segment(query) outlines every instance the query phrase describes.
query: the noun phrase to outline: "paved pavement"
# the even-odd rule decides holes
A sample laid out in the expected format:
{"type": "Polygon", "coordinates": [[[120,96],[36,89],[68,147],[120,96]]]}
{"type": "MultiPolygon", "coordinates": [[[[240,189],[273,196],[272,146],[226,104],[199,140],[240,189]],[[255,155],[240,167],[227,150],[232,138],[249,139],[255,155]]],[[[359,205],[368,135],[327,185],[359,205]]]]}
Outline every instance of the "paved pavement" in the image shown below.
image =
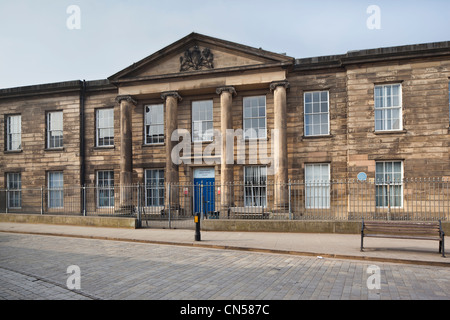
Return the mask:
{"type": "Polygon", "coordinates": [[[364,252],[360,252],[360,235],[327,234],[289,233],[228,232],[201,231],[201,241],[195,241],[194,230],[172,229],[123,229],[69,226],[40,224],[0,223],[0,232],[14,232],[47,235],[54,235],[74,237],[90,238],[160,244],[170,244],[199,247],[279,253],[285,253],[293,255],[314,256],[319,256],[331,258],[348,258],[369,261],[396,262],[450,267],[450,252],[445,259],[438,252],[438,241],[393,239],[375,238],[364,238],[364,252]]]}
{"type": "Polygon", "coordinates": [[[124,300],[133,299],[160,300],[266,300],[288,300],[311,299],[323,300],[420,299],[441,299],[450,300],[450,271],[448,261],[437,253],[437,243],[425,241],[408,242],[367,239],[365,252],[359,252],[360,238],[356,235],[250,233],[232,232],[202,232],[202,241],[194,242],[194,230],[168,230],[146,229],[135,230],[27,224],[0,223],[0,299],[44,299],[59,300],[90,299],[124,300]],[[81,289],[69,289],[68,282],[72,274],[66,271],[72,264],[80,268],[81,289]],[[373,264],[379,269],[380,288],[368,289],[369,269],[373,264]]]}

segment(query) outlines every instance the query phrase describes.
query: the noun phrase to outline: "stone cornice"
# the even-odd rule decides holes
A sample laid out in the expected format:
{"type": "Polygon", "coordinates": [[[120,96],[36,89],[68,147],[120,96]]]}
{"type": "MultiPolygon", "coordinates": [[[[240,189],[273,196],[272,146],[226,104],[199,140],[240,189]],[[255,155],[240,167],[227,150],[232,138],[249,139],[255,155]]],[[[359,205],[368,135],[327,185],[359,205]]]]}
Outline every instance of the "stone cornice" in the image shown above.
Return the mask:
{"type": "Polygon", "coordinates": [[[219,95],[223,93],[221,92],[228,92],[232,94],[232,96],[236,96],[238,94],[233,86],[224,86],[216,89],[216,93],[219,95]]]}
{"type": "Polygon", "coordinates": [[[284,80],[280,81],[275,81],[270,84],[270,90],[273,91],[278,87],[281,86],[285,88],[285,89],[289,89],[290,87],[290,85],[288,81],[287,80],[284,80]]]}
{"type": "Polygon", "coordinates": [[[120,104],[121,102],[125,100],[126,101],[130,103],[131,103],[136,106],[137,105],[137,101],[133,99],[130,95],[121,95],[116,97],[116,102],[120,104]]]}
{"type": "Polygon", "coordinates": [[[173,97],[179,101],[182,101],[182,98],[177,91],[168,91],[166,92],[162,92],[161,95],[161,99],[166,100],[167,97],[173,97]]]}

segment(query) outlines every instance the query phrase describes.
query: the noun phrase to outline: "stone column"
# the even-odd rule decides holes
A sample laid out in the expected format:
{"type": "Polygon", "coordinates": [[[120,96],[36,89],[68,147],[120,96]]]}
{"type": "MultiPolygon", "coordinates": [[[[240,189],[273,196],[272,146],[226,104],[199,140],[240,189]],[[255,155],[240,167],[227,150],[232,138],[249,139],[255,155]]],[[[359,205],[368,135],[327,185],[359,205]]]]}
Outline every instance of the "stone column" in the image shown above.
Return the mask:
{"type": "Polygon", "coordinates": [[[290,86],[287,80],[272,82],[270,86],[271,91],[274,93],[274,133],[273,137],[274,149],[274,166],[275,172],[274,181],[275,185],[274,192],[275,190],[274,199],[274,207],[282,210],[287,208],[288,204],[288,175],[287,142],[287,101],[286,94],[287,90],[290,86]]]}
{"type": "Polygon", "coordinates": [[[120,207],[123,209],[128,209],[133,205],[132,200],[132,171],[133,165],[132,142],[132,109],[137,103],[132,97],[127,95],[125,96],[118,96],[116,99],[120,106],[120,179],[120,184],[121,188],[120,197],[120,207]]]}
{"type": "Polygon", "coordinates": [[[170,207],[175,209],[179,209],[178,192],[179,175],[178,172],[178,165],[172,161],[171,154],[173,148],[177,142],[175,141],[171,141],[172,134],[178,127],[178,101],[182,100],[180,95],[175,91],[170,91],[161,93],[161,97],[165,102],[165,139],[166,167],[165,172],[166,194],[165,204],[166,202],[166,208],[170,207]]]}
{"type": "Polygon", "coordinates": [[[230,135],[233,140],[229,139],[228,143],[230,144],[227,149],[227,130],[233,129],[232,108],[232,100],[236,93],[235,88],[230,86],[217,88],[216,93],[220,95],[221,109],[221,134],[222,138],[221,155],[221,206],[223,210],[233,205],[233,187],[234,177],[233,173],[234,167],[234,135],[230,135]]]}

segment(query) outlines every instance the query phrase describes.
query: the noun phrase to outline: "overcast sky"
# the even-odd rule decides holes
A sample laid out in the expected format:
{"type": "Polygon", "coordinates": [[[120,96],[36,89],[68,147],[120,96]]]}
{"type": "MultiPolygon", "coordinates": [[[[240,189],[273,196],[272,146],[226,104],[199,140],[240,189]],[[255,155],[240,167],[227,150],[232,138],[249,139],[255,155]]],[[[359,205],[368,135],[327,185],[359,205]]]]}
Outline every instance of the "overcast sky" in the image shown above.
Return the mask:
{"type": "Polygon", "coordinates": [[[409,1],[399,0],[347,0],[343,1],[331,0],[302,1],[286,0],[211,0],[207,1],[187,0],[67,0],[0,0],[0,88],[76,80],[93,80],[104,79],[191,33],[195,32],[218,38],[299,58],[346,53],[350,50],[355,50],[450,40],[450,0],[409,1]],[[79,29],[68,29],[67,21],[75,23],[73,12],[67,14],[67,8],[75,4],[80,10],[79,29]],[[374,11],[367,13],[367,8],[374,4],[380,8],[379,19],[375,20],[374,11]],[[378,29],[368,28],[368,19],[372,26],[382,27],[378,29]]]}

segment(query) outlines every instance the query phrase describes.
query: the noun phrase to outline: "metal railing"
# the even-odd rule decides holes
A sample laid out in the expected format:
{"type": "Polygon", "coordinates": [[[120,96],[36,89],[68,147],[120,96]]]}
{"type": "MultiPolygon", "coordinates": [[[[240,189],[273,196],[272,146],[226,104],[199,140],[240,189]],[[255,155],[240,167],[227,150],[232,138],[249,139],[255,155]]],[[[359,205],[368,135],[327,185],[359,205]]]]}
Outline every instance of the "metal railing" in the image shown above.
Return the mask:
{"type": "Polygon", "coordinates": [[[266,181],[257,185],[238,182],[222,185],[218,183],[201,185],[190,183],[120,186],[68,186],[56,189],[44,188],[23,188],[19,190],[0,190],[0,213],[25,213],[36,214],[96,216],[115,216],[136,217],[142,226],[169,227],[194,227],[193,218],[198,211],[203,219],[268,219],[291,220],[336,220],[348,221],[364,219],[369,220],[411,220],[415,221],[450,220],[450,179],[442,178],[420,178],[388,182],[348,180],[314,181],[292,181],[282,184],[266,181]]]}

